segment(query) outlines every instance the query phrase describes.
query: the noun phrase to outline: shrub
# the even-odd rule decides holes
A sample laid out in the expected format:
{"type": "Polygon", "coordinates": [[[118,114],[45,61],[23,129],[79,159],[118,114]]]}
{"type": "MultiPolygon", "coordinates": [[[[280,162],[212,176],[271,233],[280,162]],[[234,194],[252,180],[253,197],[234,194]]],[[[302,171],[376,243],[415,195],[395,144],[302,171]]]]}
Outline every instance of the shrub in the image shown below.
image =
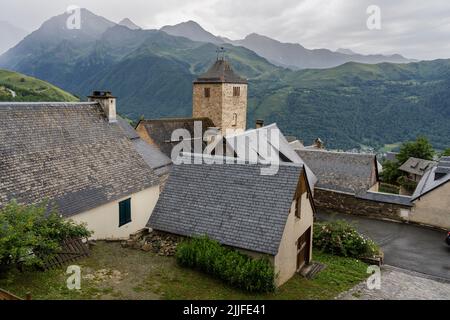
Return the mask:
{"type": "Polygon", "coordinates": [[[180,243],[177,248],[176,259],[179,265],[185,267],[194,268],[206,273],[210,274],[226,282],[235,287],[243,289],[252,292],[270,292],[275,289],[274,282],[274,269],[270,262],[266,258],[253,259],[235,250],[222,246],[216,241],[211,240],[205,236],[200,238],[194,238],[180,243]]]}
{"type": "Polygon", "coordinates": [[[371,257],[379,253],[379,248],[374,242],[358,233],[353,226],[345,221],[333,221],[335,222],[316,223],[314,226],[313,245],[318,249],[331,254],[354,258],[371,257]]]}
{"type": "Polygon", "coordinates": [[[13,201],[3,208],[0,212],[0,265],[9,265],[22,264],[26,266],[42,267],[46,260],[57,254],[60,249],[60,242],[64,239],[68,238],[87,237],[91,235],[84,225],[78,225],[70,221],[65,220],[53,209],[49,211],[46,203],[34,206],[26,206],[20,205],[13,201]]]}

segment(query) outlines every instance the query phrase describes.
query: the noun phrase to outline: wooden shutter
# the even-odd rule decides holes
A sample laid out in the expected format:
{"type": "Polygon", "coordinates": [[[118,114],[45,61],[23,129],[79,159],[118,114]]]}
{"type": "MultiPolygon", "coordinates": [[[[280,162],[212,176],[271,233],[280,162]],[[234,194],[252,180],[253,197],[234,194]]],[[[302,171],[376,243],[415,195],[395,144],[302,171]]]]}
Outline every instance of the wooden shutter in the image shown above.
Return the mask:
{"type": "Polygon", "coordinates": [[[131,199],[127,199],[119,203],[119,227],[120,227],[131,222],[131,199]]]}

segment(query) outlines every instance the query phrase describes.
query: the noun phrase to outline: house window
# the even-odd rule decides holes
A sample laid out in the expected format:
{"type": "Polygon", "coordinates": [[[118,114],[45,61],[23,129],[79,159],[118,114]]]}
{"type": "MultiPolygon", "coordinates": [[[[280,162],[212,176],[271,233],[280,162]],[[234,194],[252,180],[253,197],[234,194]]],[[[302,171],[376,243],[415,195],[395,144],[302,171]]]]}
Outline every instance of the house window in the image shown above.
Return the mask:
{"type": "Polygon", "coordinates": [[[121,201],[119,204],[119,227],[120,227],[129,223],[132,221],[131,218],[131,199],[126,199],[128,200],[121,201]]]}
{"type": "Polygon", "coordinates": [[[237,113],[234,113],[233,115],[233,119],[232,126],[237,126],[237,113]]]}
{"type": "Polygon", "coordinates": [[[240,87],[233,87],[233,96],[235,97],[239,97],[240,95],[240,87]]]}
{"type": "Polygon", "coordinates": [[[295,204],[295,217],[299,218],[300,220],[301,216],[301,196],[297,198],[295,204]]]}
{"type": "Polygon", "coordinates": [[[210,88],[204,88],[204,94],[205,98],[209,98],[210,96],[210,88]]]}

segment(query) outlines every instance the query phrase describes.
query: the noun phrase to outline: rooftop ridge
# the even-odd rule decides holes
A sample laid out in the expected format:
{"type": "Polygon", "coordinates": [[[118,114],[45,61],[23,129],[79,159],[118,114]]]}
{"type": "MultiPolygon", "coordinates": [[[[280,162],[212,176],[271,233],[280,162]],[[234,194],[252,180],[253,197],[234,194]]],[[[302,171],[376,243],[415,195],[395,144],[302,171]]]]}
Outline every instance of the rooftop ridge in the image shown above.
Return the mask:
{"type": "Polygon", "coordinates": [[[56,106],[63,107],[84,106],[89,106],[98,105],[98,102],[0,102],[0,107],[10,107],[14,106],[25,107],[49,107],[56,106]]]}

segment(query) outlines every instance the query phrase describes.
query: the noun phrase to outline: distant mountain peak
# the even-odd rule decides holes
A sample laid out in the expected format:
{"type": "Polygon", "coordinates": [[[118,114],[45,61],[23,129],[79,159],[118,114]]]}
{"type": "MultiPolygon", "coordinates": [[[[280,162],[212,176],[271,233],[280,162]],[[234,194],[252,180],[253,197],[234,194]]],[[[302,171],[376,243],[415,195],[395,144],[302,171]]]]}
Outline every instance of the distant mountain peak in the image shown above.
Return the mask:
{"type": "Polygon", "coordinates": [[[222,38],[218,37],[207,31],[199,24],[193,20],[189,20],[175,25],[168,25],[161,28],[160,30],[174,36],[178,36],[187,38],[194,41],[205,42],[209,42],[215,44],[223,43],[224,41],[222,38]]]}
{"type": "Polygon", "coordinates": [[[138,30],[142,28],[140,27],[131,20],[128,18],[124,18],[117,24],[123,26],[124,26],[132,30],[138,30]]]}
{"type": "Polygon", "coordinates": [[[350,49],[343,48],[339,48],[335,51],[338,53],[349,55],[352,55],[359,54],[355,52],[350,49]]]}

